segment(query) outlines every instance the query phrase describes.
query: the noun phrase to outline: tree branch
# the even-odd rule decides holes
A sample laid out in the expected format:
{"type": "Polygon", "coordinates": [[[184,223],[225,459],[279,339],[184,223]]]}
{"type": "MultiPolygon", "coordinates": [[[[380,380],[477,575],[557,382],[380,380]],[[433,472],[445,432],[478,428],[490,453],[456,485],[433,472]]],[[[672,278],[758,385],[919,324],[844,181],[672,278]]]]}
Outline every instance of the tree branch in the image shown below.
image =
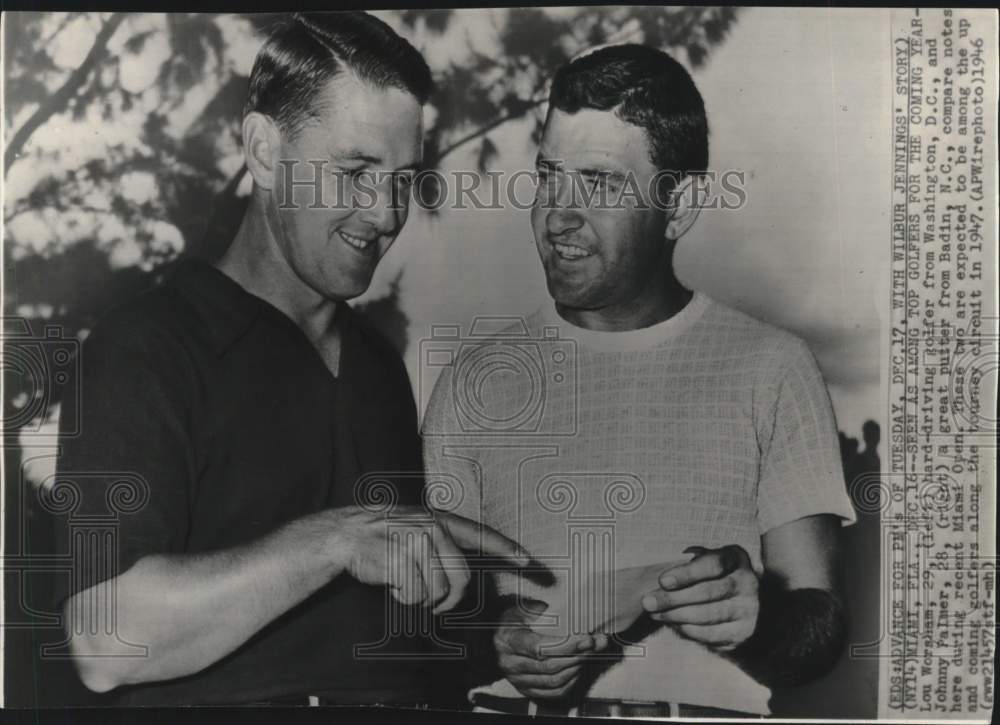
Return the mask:
{"type": "Polygon", "coordinates": [[[104,55],[108,41],[125,17],[125,13],[119,12],[113,14],[109,20],[101,27],[89,52],[79,67],[72,72],[64,84],[42,104],[14,134],[4,153],[4,168],[5,174],[17,158],[31,135],[51,117],[62,110],[85,83],[91,72],[104,55]]]}
{"type": "Polygon", "coordinates": [[[522,117],[530,110],[544,103],[547,99],[545,96],[526,101],[520,109],[499,117],[488,124],[462,137],[438,152],[435,163],[440,163],[445,157],[465,144],[488,133],[497,127],[509,121],[522,117]]]}
{"type": "Polygon", "coordinates": [[[236,193],[236,191],[248,170],[246,163],[244,162],[234,175],[229,179],[220,194],[221,197],[226,198],[233,197],[236,193]]]}
{"type": "Polygon", "coordinates": [[[212,204],[212,212],[200,236],[192,240],[184,254],[206,259],[216,259],[221,256],[232,242],[232,238],[241,220],[237,190],[248,172],[247,165],[243,163],[214,198],[212,204]]]}
{"type": "Polygon", "coordinates": [[[101,207],[79,203],[71,203],[67,204],[55,201],[48,203],[36,204],[23,200],[16,204],[9,214],[4,216],[4,223],[8,224],[17,217],[25,213],[32,212],[42,213],[46,210],[50,209],[60,213],[75,212],[83,212],[101,215],[112,215],[114,212],[111,207],[101,207]]]}
{"type": "Polygon", "coordinates": [[[82,13],[75,12],[67,12],[66,15],[60,23],[47,38],[44,39],[40,45],[41,48],[47,48],[52,41],[73,21],[82,13]]]}

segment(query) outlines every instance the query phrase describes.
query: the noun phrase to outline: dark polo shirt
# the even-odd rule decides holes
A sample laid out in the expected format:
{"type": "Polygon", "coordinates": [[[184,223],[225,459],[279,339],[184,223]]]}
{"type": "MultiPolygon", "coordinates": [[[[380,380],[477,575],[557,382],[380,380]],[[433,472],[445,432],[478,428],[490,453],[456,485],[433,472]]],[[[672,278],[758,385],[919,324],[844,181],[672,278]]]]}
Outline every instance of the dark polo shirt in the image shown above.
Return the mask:
{"type": "MultiPolygon", "coordinates": [[[[60,593],[62,597],[124,572],[143,556],[155,553],[195,554],[222,550],[252,542],[294,519],[330,507],[355,505],[363,475],[381,472],[413,472],[412,476],[386,476],[400,502],[420,502],[422,462],[412,393],[400,357],[345,306],[337,312],[342,334],[340,372],[335,379],[303,332],[279,310],[245,290],[219,270],[200,262],[185,262],[160,286],[103,319],[82,345],[79,391],[66,391],[63,420],[79,420],[80,435],[63,438],[57,480],[77,494],[59,523],[61,551],[71,551],[78,565],[60,593]]],[[[344,574],[271,623],[233,653],[197,674],[163,683],[126,687],[116,691],[118,705],[161,705],[259,702],[290,695],[315,694],[346,703],[427,701],[433,667],[412,654],[428,649],[423,638],[392,635],[402,621],[413,623],[414,610],[398,607],[382,587],[366,586],[344,574]],[[382,643],[364,656],[355,646],[382,643]]],[[[375,488],[362,495],[371,506],[386,501],[375,488]]],[[[138,651],[123,643],[122,655],[138,651]]]]}

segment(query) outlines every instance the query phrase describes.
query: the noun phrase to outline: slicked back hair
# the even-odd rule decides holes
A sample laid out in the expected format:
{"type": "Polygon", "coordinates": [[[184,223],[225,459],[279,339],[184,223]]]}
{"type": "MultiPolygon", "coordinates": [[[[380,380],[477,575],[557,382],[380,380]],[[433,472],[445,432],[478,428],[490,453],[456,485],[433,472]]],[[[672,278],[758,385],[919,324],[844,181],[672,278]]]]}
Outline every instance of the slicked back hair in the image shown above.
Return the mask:
{"type": "Polygon", "coordinates": [[[584,108],[613,112],[620,120],[645,129],[650,147],[651,162],[660,171],[672,171],[679,178],[708,170],[708,126],[703,100],[692,79],[683,66],[666,53],[641,44],[622,44],[598,49],[574,60],[557,71],[550,90],[550,107],[572,114],[584,108]]]}
{"type": "Polygon", "coordinates": [[[431,73],[421,54],[406,40],[398,35],[384,21],[362,12],[311,12],[285,15],[268,30],[266,41],[256,57],[250,77],[248,94],[244,108],[244,116],[254,111],[269,115],[288,139],[293,139],[305,125],[319,117],[323,110],[320,99],[328,81],[348,71],[378,90],[392,87],[411,93],[423,106],[432,91],[431,73]]]}

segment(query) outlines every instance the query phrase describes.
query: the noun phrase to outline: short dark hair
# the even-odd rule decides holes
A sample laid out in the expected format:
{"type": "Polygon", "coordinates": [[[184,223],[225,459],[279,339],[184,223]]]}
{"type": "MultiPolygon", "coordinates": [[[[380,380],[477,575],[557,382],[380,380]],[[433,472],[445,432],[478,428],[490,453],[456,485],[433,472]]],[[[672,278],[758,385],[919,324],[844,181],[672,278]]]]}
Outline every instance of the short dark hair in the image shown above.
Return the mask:
{"type": "Polygon", "coordinates": [[[681,64],[666,53],[641,44],[622,44],[598,49],[574,60],[558,70],[553,80],[550,93],[550,107],[572,114],[584,108],[606,111],[611,110],[623,121],[644,128],[649,142],[651,161],[658,170],[676,172],[680,177],[708,170],[708,126],[703,100],[691,77],[681,64]]]}
{"type": "Polygon", "coordinates": [[[256,111],[270,116],[286,136],[292,138],[311,120],[317,118],[322,111],[318,101],[327,82],[348,69],[360,79],[376,88],[394,87],[412,94],[423,105],[428,100],[433,86],[430,70],[420,53],[406,40],[398,35],[385,22],[363,12],[310,12],[284,15],[268,30],[265,43],[257,55],[250,76],[244,115],[256,111]]]}

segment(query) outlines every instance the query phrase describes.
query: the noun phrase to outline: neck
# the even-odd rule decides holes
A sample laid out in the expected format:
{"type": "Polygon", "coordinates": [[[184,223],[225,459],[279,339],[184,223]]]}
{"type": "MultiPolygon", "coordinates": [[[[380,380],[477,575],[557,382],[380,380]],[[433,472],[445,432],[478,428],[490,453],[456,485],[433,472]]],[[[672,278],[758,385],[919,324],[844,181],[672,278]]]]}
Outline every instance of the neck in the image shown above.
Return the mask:
{"type": "Polygon", "coordinates": [[[337,302],[323,297],[308,286],[294,272],[280,250],[262,200],[256,189],[232,244],[216,266],[250,293],[265,300],[290,318],[312,338],[322,335],[331,326],[337,307],[337,302]]]}
{"type": "Polygon", "coordinates": [[[565,320],[579,328],[601,331],[626,331],[649,327],[669,319],[681,311],[692,298],[693,292],[683,286],[674,273],[672,262],[674,243],[667,243],[664,247],[660,262],[653,266],[657,271],[646,278],[642,286],[631,291],[630,297],[603,307],[591,309],[574,308],[556,303],[556,311],[565,320]]]}

